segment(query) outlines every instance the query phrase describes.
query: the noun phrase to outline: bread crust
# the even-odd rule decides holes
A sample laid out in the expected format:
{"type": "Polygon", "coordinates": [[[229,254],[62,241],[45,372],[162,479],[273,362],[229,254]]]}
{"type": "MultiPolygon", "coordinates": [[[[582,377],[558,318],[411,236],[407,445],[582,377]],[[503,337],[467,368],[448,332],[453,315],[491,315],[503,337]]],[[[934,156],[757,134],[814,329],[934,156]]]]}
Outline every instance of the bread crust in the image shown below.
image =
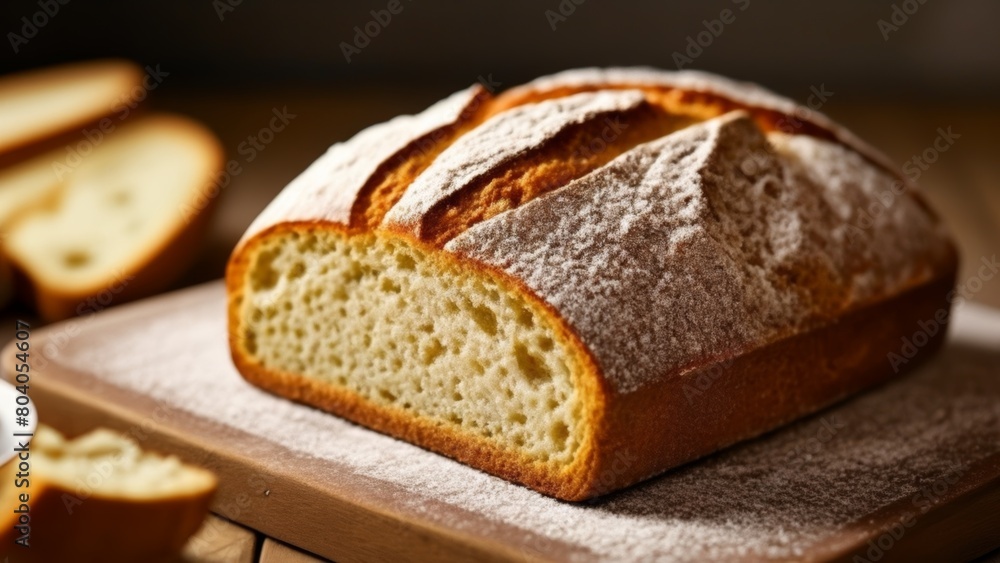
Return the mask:
{"type": "MultiPolygon", "coordinates": [[[[227,270],[229,336],[234,365],[247,380],[276,394],[309,404],[563,500],[581,501],[620,489],[744,439],[756,436],[895,376],[886,352],[899,348],[899,338],[915,332],[918,322],[949,311],[947,296],[954,283],[958,254],[943,233],[935,232],[921,256],[908,256],[914,269],[873,296],[847,297],[803,315],[807,323],[751,346],[736,343],[710,350],[712,357],[677,366],[660,366],[651,382],[624,389],[604,368],[594,347],[552,300],[508,266],[517,259],[488,260],[488,255],[442,245],[412,228],[413,221],[385,221],[373,236],[394,238],[421,249],[444,268],[457,268],[494,279],[503,288],[544,310],[564,349],[570,350],[581,368],[574,383],[583,398],[585,436],[575,458],[563,467],[534,460],[478,435],[368,401],[347,390],[297,374],[268,369],[256,363],[241,341],[241,306],[246,276],[259,244],[271,236],[316,230],[347,237],[373,234],[329,219],[328,210],[316,209],[311,216],[281,216],[269,211],[266,223],[255,222],[234,252],[227,270]],[[697,387],[706,379],[711,383],[705,390],[697,387]]],[[[693,99],[691,110],[715,117],[719,105],[746,110],[762,130],[789,108],[777,102],[754,106],[746,100],[724,98],[718,91],[682,91],[680,99],[693,99]]],[[[529,84],[491,102],[495,120],[509,107],[580,92],[580,84],[572,82],[548,90],[529,84]]],[[[843,145],[881,167],[883,158],[845,131],[818,118],[799,133],[843,145]]],[[[581,87],[658,91],[663,84],[613,83],[597,80],[581,87]]],[[[514,247],[526,241],[511,231],[493,230],[483,240],[501,239],[514,247]]],[[[946,331],[940,330],[906,366],[936,351],[946,331]]],[[[496,218],[518,221],[517,211],[545,201],[533,201],[496,218]]],[[[724,151],[706,156],[713,167],[731,154],[724,151]]],[[[745,119],[737,115],[719,119],[723,127],[745,119]]],[[[557,254],[569,261],[578,249],[570,247],[557,254]]],[[[543,220],[536,225],[543,232],[551,222],[543,220]]],[[[622,326],[603,326],[604,331],[621,331],[622,326]]],[[[521,267],[542,268],[541,263],[523,263],[521,267]]]]}
{"type": "Polygon", "coordinates": [[[4,507],[11,507],[0,520],[0,544],[6,547],[11,563],[46,563],[56,561],[127,563],[138,561],[163,561],[180,552],[189,539],[201,526],[210,506],[215,490],[214,479],[212,486],[202,490],[159,499],[139,500],[116,498],[95,494],[88,497],[85,489],[74,490],[42,477],[33,477],[29,488],[17,489],[9,486],[16,471],[13,460],[0,469],[7,491],[0,495],[4,507]],[[31,525],[30,547],[20,547],[13,542],[21,535],[15,528],[18,515],[10,511],[19,504],[16,494],[25,491],[29,493],[31,525]]]}

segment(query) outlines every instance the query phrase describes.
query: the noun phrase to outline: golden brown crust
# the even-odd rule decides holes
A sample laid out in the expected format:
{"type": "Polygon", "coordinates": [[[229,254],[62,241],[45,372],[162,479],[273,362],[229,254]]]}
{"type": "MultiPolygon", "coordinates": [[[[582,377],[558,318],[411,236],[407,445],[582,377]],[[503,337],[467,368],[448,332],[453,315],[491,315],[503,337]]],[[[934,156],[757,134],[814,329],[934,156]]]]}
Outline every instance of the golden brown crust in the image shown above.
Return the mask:
{"type": "Polygon", "coordinates": [[[351,212],[350,224],[352,228],[362,230],[373,230],[381,223],[385,215],[402,196],[406,189],[434,160],[439,154],[465,133],[477,126],[488,116],[492,99],[489,93],[484,89],[479,89],[468,106],[461,113],[455,122],[430,132],[412,142],[379,168],[360,191],[351,212]]]}
{"type": "Polygon", "coordinates": [[[649,104],[643,104],[631,110],[600,116],[564,130],[537,149],[496,170],[491,174],[470,184],[434,205],[423,218],[419,231],[421,239],[439,247],[470,227],[530,201],[594,170],[640,144],[663,136],[691,124],[693,120],[685,116],[666,112],[660,108],[649,104]]]}
{"type": "Polygon", "coordinates": [[[215,486],[197,493],[147,501],[135,501],[96,495],[88,496],[86,489],[72,490],[45,479],[33,478],[29,487],[21,489],[8,486],[14,481],[12,461],[0,471],[4,475],[5,491],[0,495],[4,508],[20,506],[17,494],[27,491],[29,495],[30,533],[30,547],[26,548],[15,545],[15,541],[21,534],[15,527],[18,515],[7,509],[0,521],[0,541],[12,563],[68,561],[99,561],[108,563],[163,560],[180,552],[187,541],[201,526],[214,495],[215,486]]]}
{"type": "Polygon", "coordinates": [[[905,181],[894,164],[883,154],[815,110],[804,107],[751,83],[737,83],[721,77],[697,71],[665,72],[640,67],[616,69],[582,69],[566,71],[513,88],[499,95],[492,105],[493,114],[521,105],[586,92],[605,90],[639,90],[644,92],[650,102],[671,113],[694,116],[704,121],[734,111],[745,111],[764,132],[776,131],[791,134],[803,134],[842,144],[864,155],[869,161],[898,176],[905,181]]]}

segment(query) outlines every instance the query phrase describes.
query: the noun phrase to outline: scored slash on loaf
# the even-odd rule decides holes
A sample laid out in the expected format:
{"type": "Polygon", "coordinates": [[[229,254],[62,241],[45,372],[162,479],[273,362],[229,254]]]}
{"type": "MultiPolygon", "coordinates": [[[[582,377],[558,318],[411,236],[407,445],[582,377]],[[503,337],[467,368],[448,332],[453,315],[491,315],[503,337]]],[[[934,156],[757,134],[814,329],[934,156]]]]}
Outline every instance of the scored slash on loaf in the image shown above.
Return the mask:
{"type": "Polygon", "coordinates": [[[399,117],[334,146],[287,187],[250,227],[232,255],[227,274],[230,343],[235,364],[246,379],[277,394],[321,408],[558,498],[583,500],[624,487],[802,416],[892,376],[886,356],[906,330],[943,307],[955,275],[957,255],[941,224],[909,185],[871,224],[857,225],[857,216],[901,180],[882,155],[820,115],[757,87],[701,73],[626,69],[590,69],[553,75],[493,97],[476,87],[457,93],[416,116],[399,117]],[[713,385],[691,394],[692,384],[708,374],[713,385]]]}

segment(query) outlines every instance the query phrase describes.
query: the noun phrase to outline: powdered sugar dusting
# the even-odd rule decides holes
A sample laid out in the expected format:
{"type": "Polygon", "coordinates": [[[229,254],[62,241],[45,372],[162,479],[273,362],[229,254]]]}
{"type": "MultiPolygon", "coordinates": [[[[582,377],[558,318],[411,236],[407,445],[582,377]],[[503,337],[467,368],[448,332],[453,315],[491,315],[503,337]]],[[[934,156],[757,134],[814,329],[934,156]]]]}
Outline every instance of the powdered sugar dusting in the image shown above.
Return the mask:
{"type": "Polygon", "coordinates": [[[569,127],[587,122],[605,114],[633,109],[644,103],[644,96],[638,91],[608,91],[610,92],[585,93],[515,108],[495,116],[463,136],[447,149],[411,185],[400,200],[385,217],[385,224],[412,225],[426,214],[434,205],[468,184],[528,151],[539,147],[569,127]]]}
{"type": "MultiPolygon", "coordinates": [[[[1000,314],[980,309],[959,309],[953,324],[953,343],[931,364],[913,374],[841,406],[596,502],[585,504],[559,502],[423,450],[269,394],[243,381],[231,364],[226,339],[223,288],[219,285],[178,294],[154,317],[144,317],[140,330],[106,332],[93,330],[71,342],[59,360],[112,384],[153,398],[167,410],[178,409],[206,419],[205,425],[226,425],[257,436],[262,441],[291,451],[272,461],[293,468],[297,456],[329,461],[333,472],[348,471],[404,490],[396,499],[409,516],[473,534],[488,534],[490,523],[506,525],[575,547],[576,560],[633,560],[694,561],[751,558],[786,559],[809,555],[819,558],[860,537],[847,526],[900,499],[918,520],[923,516],[915,496],[923,488],[965,471],[956,461],[974,462],[1000,453],[1000,314]],[[467,516],[425,508],[430,501],[461,508],[467,516]]],[[[545,543],[525,543],[518,546],[526,556],[545,557],[561,547],[545,543]]],[[[199,439],[219,435],[207,431],[199,439]]]]}
{"type": "Polygon", "coordinates": [[[605,166],[559,189],[474,226],[448,243],[445,249],[500,269],[517,278],[561,313],[596,357],[605,377],[622,393],[632,392],[677,370],[735,354],[810,328],[817,320],[835,317],[870,296],[888,297],[930,269],[913,273],[902,266],[928,264],[932,250],[939,259],[947,244],[928,216],[905,196],[864,235],[868,253],[855,257],[844,235],[850,216],[840,218],[829,210],[829,199],[866,208],[878,187],[890,185],[891,178],[846,149],[820,139],[796,140],[784,152],[795,157],[788,169],[752,121],[736,111],[637,147],[605,166]],[[877,270],[874,277],[863,276],[869,255],[882,257],[902,274],[877,270]],[[838,195],[825,194],[824,177],[838,183],[838,195]],[[811,147],[816,153],[805,157],[802,147],[811,147]],[[833,164],[823,159],[851,157],[833,164]]]}
{"type": "Polygon", "coordinates": [[[475,86],[456,93],[438,102],[419,114],[399,116],[389,121],[372,126],[360,132],[346,142],[335,144],[288,185],[253,222],[243,237],[244,241],[267,228],[279,223],[302,220],[322,220],[346,225],[350,222],[351,209],[361,190],[380,166],[414,141],[436,130],[456,123],[483,92],[482,86],[475,86]]]}

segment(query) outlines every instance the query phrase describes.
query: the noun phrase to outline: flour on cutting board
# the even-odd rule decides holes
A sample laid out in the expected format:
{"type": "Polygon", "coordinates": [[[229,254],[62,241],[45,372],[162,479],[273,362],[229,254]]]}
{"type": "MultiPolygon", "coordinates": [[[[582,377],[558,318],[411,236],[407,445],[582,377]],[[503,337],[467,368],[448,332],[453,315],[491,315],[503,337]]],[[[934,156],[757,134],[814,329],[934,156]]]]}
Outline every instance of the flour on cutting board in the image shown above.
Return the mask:
{"type": "MultiPolygon", "coordinates": [[[[682,561],[744,557],[791,558],[818,544],[850,541],[843,526],[899,499],[913,498],[913,512],[918,519],[925,504],[916,499],[926,487],[953,480],[966,469],[954,465],[952,452],[977,450],[978,459],[1000,452],[1000,378],[995,375],[1000,348],[997,337],[983,342],[981,334],[999,334],[1000,317],[977,308],[963,310],[952,327],[958,344],[980,338],[974,347],[991,349],[991,354],[974,355],[953,344],[938,359],[912,375],[797,424],[596,502],[573,504],[557,501],[400,441],[363,429],[336,417],[271,395],[245,382],[231,365],[226,342],[222,292],[215,288],[208,307],[202,289],[197,306],[176,308],[128,334],[118,334],[73,351],[74,366],[107,382],[308,455],[342,464],[362,476],[380,480],[412,493],[409,508],[417,512],[429,498],[494,521],[581,548],[580,557],[682,561]]],[[[424,510],[424,518],[441,525],[463,529],[446,511],[424,510]]],[[[525,546],[525,554],[544,555],[544,550],[525,546]]],[[[710,401],[711,387],[700,397],[710,401]]]]}

